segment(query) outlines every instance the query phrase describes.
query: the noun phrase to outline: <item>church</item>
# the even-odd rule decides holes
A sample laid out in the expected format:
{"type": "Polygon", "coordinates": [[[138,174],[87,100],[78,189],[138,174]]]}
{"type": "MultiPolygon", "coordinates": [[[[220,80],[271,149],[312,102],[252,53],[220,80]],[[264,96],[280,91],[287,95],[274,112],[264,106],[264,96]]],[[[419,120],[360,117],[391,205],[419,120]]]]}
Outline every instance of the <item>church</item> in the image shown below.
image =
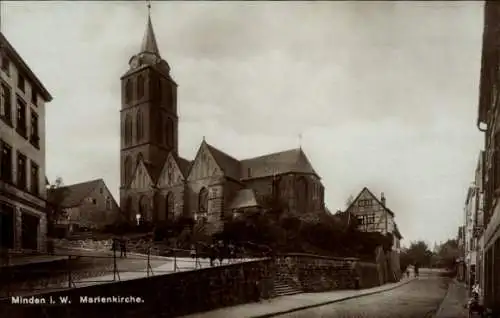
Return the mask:
{"type": "Polygon", "coordinates": [[[128,71],[121,77],[122,105],[121,109],[120,204],[124,216],[131,222],[149,222],[154,223],[181,217],[187,217],[210,225],[211,231],[216,231],[226,218],[261,211],[269,200],[280,200],[287,212],[302,215],[324,212],[324,188],[319,177],[301,148],[297,148],[241,160],[223,152],[203,139],[194,159],[190,160],[182,157],[179,152],[177,85],[171,75],[170,65],[160,55],[150,16],[148,16],[146,30],[139,53],[130,58],[128,71]]]}

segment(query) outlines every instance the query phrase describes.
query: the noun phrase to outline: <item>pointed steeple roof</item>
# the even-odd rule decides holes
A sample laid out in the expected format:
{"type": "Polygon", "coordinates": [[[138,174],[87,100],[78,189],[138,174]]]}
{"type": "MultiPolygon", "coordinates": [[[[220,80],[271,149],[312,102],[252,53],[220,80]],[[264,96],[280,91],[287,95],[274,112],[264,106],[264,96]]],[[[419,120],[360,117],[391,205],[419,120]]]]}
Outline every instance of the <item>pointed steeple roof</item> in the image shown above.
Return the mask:
{"type": "Polygon", "coordinates": [[[160,56],[159,50],[157,44],[156,39],[153,28],[150,14],[148,14],[148,18],[146,30],[143,38],[141,48],[141,52],[139,53],[151,53],[160,56]]]}

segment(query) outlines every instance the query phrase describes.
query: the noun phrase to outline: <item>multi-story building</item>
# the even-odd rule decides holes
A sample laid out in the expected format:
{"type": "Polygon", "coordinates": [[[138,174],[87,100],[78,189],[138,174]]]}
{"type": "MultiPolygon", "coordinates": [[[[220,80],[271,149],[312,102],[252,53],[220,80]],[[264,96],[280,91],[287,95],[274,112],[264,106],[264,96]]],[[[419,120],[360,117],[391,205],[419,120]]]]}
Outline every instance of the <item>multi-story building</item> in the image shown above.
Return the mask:
{"type": "Polygon", "coordinates": [[[119,207],[105,183],[103,179],[98,179],[76,184],[54,188],[48,190],[48,201],[59,208],[63,211],[56,222],[56,228],[65,234],[71,234],[82,230],[95,229],[101,229],[108,225],[115,223],[119,216],[119,207]]]}
{"type": "Polygon", "coordinates": [[[474,181],[468,188],[464,209],[464,248],[465,278],[466,283],[470,288],[475,282],[477,255],[477,240],[475,235],[477,218],[478,198],[479,190],[474,181]]]}
{"type": "Polygon", "coordinates": [[[484,191],[484,201],[483,218],[484,230],[482,234],[483,248],[484,286],[483,290],[485,305],[495,311],[500,313],[500,119],[500,47],[498,43],[500,28],[500,3],[495,1],[486,1],[484,8],[484,22],[480,81],[477,125],[480,130],[485,133],[485,152],[483,185],[484,191]]]}
{"type": "Polygon", "coordinates": [[[466,272],[464,259],[465,251],[465,239],[464,230],[465,226],[461,225],[463,226],[459,226],[457,234],[457,240],[459,252],[459,255],[457,261],[457,278],[460,282],[465,280],[465,272],[466,272]]]}
{"type": "Polygon", "coordinates": [[[46,245],[45,240],[47,231],[45,173],[45,103],[51,101],[52,97],[37,77],[2,33],[0,33],[0,225],[0,245],[3,249],[44,251],[46,245]]]}
{"type": "Polygon", "coordinates": [[[386,199],[384,193],[381,194],[380,200],[366,187],[364,187],[357,197],[352,201],[350,205],[346,210],[347,215],[357,218],[358,230],[366,232],[379,232],[383,234],[391,233],[394,239],[393,246],[393,250],[400,252],[400,243],[402,238],[395,220],[395,215],[393,211],[386,206],[386,199]]]}
{"type": "Polygon", "coordinates": [[[392,238],[393,242],[391,250],[386,255],[389,259],[393,276],[397,280],[401,278],[400,263],[400,244],[402,236],[395,221],[395,215],[393,211],[387,207],[385,193],[381,193],[380,200],[365,186],[358,195],[347,208],[345,212],[349,218],[356,218],[358,226],[358,230],[366,232],[378,232],[384,235],[390,234],[392,238]]]}

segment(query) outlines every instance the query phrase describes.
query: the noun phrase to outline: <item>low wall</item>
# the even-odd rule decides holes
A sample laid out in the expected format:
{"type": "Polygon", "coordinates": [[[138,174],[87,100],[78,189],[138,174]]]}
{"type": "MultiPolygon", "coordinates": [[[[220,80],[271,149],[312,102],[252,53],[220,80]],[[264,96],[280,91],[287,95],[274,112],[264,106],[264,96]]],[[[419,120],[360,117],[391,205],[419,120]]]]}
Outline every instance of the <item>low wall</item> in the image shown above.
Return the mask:
{"type": "Polygon", "coordinates": [[[10,305],[11,299],[5,300],[0,304],[0,317],[16,318],[21,317],[40,317],[44,314],[48,317],[59,317],[60,313],[65,313],[67,317],[88,317],[91,312],[92,318],[107,317],[172,317],[250,302],[255,300],[255,281],[259,281],[264,286],[269,278],[272,260],[268,259],[261,259],[255,261],[158,276],[73,289],[43,294],[46,299],[51,298],[58,301],[60,296],[69,297],[73,306],[45,306],[41,307],[16,305],[10,305]],[[141,298],[144,302],[140,304],[121,304],[99,305],[99,311],[93,311],[89,305],[79,306],[80,300],[82,296],[93,297],[132,296],[141,298]]]}
{"type": "Polygon", "coordinates": [[[288,254],[277,257],[275,262],[276,270],[275,275],[278,280],[292,282],[295,286],[305,292],[320,292],[333,290],[361,288],[366,288],[381,285],[377,264],[359,262],[356,258],[336,258],[305,254],[288,254]]]}

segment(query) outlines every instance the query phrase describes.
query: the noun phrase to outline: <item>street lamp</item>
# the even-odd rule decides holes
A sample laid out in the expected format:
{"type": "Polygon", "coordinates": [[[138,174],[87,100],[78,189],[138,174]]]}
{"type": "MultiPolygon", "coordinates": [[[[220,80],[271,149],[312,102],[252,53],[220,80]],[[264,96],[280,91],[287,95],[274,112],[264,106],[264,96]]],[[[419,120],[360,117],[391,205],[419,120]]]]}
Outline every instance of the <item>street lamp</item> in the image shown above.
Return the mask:
{"type": "Polygon", "coordinates": [[[138,227],[140,225],[141,215],[142,214],[136,214],[135,218],[136,216],[136,222],[138,227]]]}

